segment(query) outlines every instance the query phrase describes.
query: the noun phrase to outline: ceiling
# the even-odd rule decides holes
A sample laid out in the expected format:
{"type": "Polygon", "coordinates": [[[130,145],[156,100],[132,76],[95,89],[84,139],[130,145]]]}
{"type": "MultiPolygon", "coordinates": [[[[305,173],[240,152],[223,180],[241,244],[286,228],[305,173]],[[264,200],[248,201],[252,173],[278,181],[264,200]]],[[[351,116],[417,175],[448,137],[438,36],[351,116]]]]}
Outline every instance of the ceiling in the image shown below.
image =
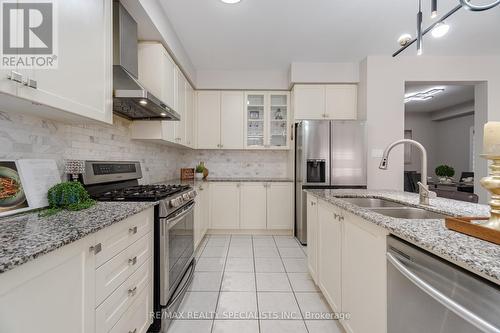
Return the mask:
{"type": "Polygon", "coordinates": [[[413,83],[407,83],[405,87],[405,94],[408,94],[426,91],[435,88],[444,88],[444,91],[434,96],[432,99],[424,101],[412,101],[405,104],[405,112],[431,112],[441,110],[465,103],[469,103],[474,101],[474,84],[460,84],[462,85],[454,84],[445,84],[413,83]]]}
{"type": "MultiPolygon", "coordinates": [[[[336,0],[242,0],[239,4],[229,5],[217,0],[159,0],[166,14],[197,70],[288,69],[291,62],[345,62],[358,61],[369,55],[391,55],[398,47],[396,40],[404,32],[415,35],[417,0],[381,0],[377,1],[357,0],[344,1],[336,0]]],[[[438,41],[427,34],[423,53],[431,55],[499,55],[500,51],[500,7],[484,12],[471,12],[462,9],[447,21],[451,26],[450,33],[438,41]]],[[[458,0],[439,0],[440,14],[444,13],[458,4],[458,0]]],[[[425,26],[430,23],[429,12],[430,0],[424,0],[425,26]]],[[[416,55],[413,47],[403,54],[416,55]]],[[[478,4],[487,0],[473,0],[478,4]]]]}

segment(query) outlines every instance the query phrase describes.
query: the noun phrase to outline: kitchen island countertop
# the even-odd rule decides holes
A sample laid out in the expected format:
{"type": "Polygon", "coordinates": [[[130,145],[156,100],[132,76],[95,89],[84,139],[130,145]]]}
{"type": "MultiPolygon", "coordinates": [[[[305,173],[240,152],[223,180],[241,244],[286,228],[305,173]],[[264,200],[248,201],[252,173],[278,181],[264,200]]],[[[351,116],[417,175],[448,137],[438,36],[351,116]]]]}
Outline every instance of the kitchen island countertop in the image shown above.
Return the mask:
{"type": "Polygon", "coordinates": [[[443,219],[402,219],[385,216],[350,203],[341,199],[352,197],[365,197],[385,199],[405,204],[414,207],[422,208],[446,215],[459,216],[489,216],[489,206],[441,198],[431,199],[431,206],[420,206],[418,194],[404,192],[390,191],[356,190],[331,190],[309,189],[305,191],[327,202],[388,230],[392,234],[459,266],[500,285],[500,246],[495,244],[453,231],[446,228],[443,219]]]}

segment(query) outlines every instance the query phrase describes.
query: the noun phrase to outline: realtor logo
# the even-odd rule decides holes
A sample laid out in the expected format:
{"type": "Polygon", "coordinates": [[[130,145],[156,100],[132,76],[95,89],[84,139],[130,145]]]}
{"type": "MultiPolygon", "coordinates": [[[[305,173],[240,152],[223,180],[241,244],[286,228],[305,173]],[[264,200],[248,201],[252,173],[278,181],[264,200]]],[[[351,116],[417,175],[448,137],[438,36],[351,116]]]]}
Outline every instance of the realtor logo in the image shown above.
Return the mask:
{"type": "Polygon", "coordinates": [[[1,67],[14,69],[17,68],[57,68],[57,41],[55,0],[3,0],[1,4],[1,16],[2,20],[1,29],[2,46],[1,59],[1,67]]]}

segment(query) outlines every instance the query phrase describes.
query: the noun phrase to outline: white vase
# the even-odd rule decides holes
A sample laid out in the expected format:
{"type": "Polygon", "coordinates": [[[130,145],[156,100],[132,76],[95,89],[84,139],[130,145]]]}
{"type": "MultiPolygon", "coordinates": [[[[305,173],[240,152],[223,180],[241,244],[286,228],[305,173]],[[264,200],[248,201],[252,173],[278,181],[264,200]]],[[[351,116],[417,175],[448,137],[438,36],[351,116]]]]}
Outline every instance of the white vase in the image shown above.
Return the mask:
{"type": "Polygon", "coordinates": [[[198,180],[202,180],[203,178],[203,173],[195,173],[195,179],[198,180]]]}

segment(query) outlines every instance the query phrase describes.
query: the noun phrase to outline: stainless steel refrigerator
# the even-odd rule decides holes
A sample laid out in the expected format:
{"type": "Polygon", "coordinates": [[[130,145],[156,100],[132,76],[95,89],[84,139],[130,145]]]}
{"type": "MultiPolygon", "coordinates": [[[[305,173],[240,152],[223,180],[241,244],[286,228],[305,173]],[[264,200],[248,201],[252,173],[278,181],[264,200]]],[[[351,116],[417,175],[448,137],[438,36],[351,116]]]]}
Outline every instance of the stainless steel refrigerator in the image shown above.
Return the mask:
{"type": "Polygon", "coordinates": [[[295,236],[303,244],[307,244],[307,226],[306,195],[302,189],[309,188],[366,188],[366,160],[365,123],[361,121],[334,121],[314,120],[297,122],[294,126],[295,139],[295,236]]]}

